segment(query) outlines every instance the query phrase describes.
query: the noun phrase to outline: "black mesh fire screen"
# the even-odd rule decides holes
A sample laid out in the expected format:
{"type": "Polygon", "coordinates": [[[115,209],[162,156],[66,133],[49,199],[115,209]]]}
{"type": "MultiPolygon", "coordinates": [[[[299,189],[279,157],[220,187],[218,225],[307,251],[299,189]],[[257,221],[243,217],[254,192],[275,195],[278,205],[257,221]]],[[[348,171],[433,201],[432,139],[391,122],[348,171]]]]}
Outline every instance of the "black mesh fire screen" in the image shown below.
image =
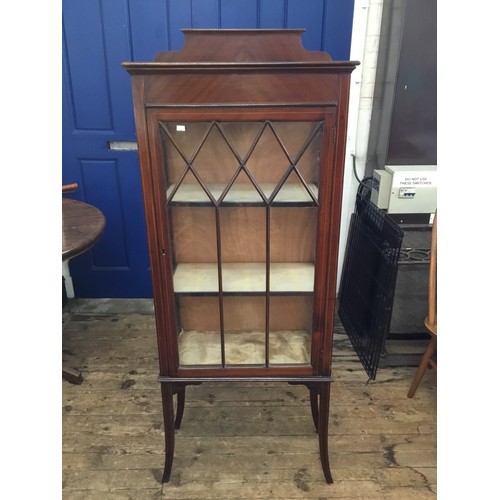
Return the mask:
{"type": "Polygon", "coordinates": [[[390,325],[400,249],[404,234],[403,230],[384,212],[367,199],[358,194],[355,211],[351,218],[338,298],[338,311],[340,319],[353,346],[369,377],[375,379],[381,351],[390,325]]]}

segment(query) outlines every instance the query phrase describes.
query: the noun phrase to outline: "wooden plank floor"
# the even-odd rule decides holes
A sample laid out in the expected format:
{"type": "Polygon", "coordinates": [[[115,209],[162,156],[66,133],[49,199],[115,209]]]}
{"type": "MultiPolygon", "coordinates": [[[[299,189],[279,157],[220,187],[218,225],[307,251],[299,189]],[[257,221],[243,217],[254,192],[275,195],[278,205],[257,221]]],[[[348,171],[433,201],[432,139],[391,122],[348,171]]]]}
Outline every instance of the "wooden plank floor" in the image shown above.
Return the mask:
{"type": "Polygon", "coordinates": [[[63,313],[63,357],[84,374],[84,383],[78,386],[62,381],[63,495],[64,500],[181,499],[294,499],[298,498],[419,499],[436,498],[436,375],[431,370],[426,374],[414,398],[409,400],[406,395],[415,371],[414,367],[380,368],[376,381],[369,382],[345,335],[338,332],[334,343],[332,399],[330,413],[330,462],[335,484],[328,485],[324,480],[319,459],[318,442],[310,413],[308,393],[306,387],[283,384],[205,384],[187,387],[185,411],[181,429],[176,433],[176,446],[171,482],[162,485],[163,455],[163,434],[160,392],[158,385],[155,328],[151,307],[136,307],[140,301],[125,301],[118,306],[92,307],[81,301],[70,302],[63,313]]]}

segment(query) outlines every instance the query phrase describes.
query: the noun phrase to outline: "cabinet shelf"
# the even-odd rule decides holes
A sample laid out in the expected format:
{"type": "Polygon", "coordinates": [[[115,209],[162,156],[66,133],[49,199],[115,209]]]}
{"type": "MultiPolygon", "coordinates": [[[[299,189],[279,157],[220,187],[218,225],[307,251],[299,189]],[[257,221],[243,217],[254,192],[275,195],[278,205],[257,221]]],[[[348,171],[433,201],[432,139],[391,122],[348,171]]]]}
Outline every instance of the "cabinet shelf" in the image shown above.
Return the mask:
{"type": "MultiPolygon", "coordinates": [[[[303,185],[298,183],[289,183],[283,185],[272,202],[273,206],[317,206],[318,192],[318,187],[314,184],[308,184],[308,188],[314,196],[314,200],[303,185]]],[[[223,206],[243,205],[254,206],[266,206],[259,193],[252,184],[234,184],[220,203],[223,206]]],[[[189,183],[180,185],[169,204],[180,206],[185,205],[189,206],[193,205],[198,206],[213,206],[213,204],[203,189],[200,184],[189,183]]],[[[213,196],[215,200],[219,199],[227,185],[224,184],[207,184],[207,188],[213,196]]],[[[269,199],[276,186],[275,184],[266,183],[259,185],[265,196],[269,199]]],[[[173,185],[167,189],[167,198],[169,200],[175,186],[173,185]]]]}
{"type": "MultiPolygon", "coordinates": [[[[219,293],[218,278],[218,268],[216,263],[184,263],[177,265],[174,275],[174,292],[181,294],[215,294],[219,293]]],[[[314,289],[314,263],[290,263],[270,263],[270,293],[284,294],[291,293],[312,293],[314,289]]],[[[236,294],[257,293],[266,293],[266,263],[228,263],[222,265],[223,292],[236,294]]]]}
{"type": "MultiPolygon", "coordinates": [[[[179,349],[180,365],[187,366],[219,365],[222,363],[221,356],[221,334],[217,332],[191,331],[182,331],[179,336],[179,349]]],[[[305,331],[270,331],[269,336],[269,364],[310,365],[310,344],[311,334],[305,331]]],[[[224,337],[225,364],[234,365],[265,365],[265,333],[260,331],[239,331],[237,332],[225,332],[224,337]]]]}

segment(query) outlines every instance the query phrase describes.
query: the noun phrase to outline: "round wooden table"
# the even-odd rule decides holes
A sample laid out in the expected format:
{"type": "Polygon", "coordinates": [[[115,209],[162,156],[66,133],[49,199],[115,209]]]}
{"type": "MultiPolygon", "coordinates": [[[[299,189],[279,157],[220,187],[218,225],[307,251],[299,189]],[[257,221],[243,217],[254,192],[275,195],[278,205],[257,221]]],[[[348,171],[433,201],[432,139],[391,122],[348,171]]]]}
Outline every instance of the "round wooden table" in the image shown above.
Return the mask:
{"type": "Polygon", "coordinates": [[[63,198],[62,201],[62,260],[64,261],[81,254],[90,249],[100,239],[105,227],[105,218],[101,211],[95,207],[87,203],[71,199],[63,198]]]}
{"type": "MultiPolygon", "coordinates": [[[[87,203],[67,198],[62,198],[62,258],[63,262],[79,255],[85,252],[94,246],[100,238],[104,230],[106,223],[103,213],[95,207],[87,203]]],[[[81,373],[68,366],[63,361],[63,368],[62,370],[63,378],[72,383],[80,385],[83,381],[83,377],[81,373]]]]}

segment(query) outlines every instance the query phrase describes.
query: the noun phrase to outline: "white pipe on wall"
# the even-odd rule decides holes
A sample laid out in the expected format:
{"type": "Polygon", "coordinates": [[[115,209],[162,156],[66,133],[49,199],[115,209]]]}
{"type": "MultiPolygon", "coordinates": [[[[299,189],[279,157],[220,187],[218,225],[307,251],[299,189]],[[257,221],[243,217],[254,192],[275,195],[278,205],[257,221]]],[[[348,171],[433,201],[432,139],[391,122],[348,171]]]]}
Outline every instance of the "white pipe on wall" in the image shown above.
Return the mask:
{"type": "Polygon", "coordinates": [[[353,25],[350,60],[360,60],[360,65],[354,71],[351,78],[350,97],[345,164],[341,224],[340,231],[337,289],[338,290],[345,252],[350,219],[354,209],[358,184],[353,169],[353,156],[355,156],[357,174],[360,179],[364,176],[365,171],[373,101],[383,6],[383,0],[356,0],[354,8],[353,25]]]}

